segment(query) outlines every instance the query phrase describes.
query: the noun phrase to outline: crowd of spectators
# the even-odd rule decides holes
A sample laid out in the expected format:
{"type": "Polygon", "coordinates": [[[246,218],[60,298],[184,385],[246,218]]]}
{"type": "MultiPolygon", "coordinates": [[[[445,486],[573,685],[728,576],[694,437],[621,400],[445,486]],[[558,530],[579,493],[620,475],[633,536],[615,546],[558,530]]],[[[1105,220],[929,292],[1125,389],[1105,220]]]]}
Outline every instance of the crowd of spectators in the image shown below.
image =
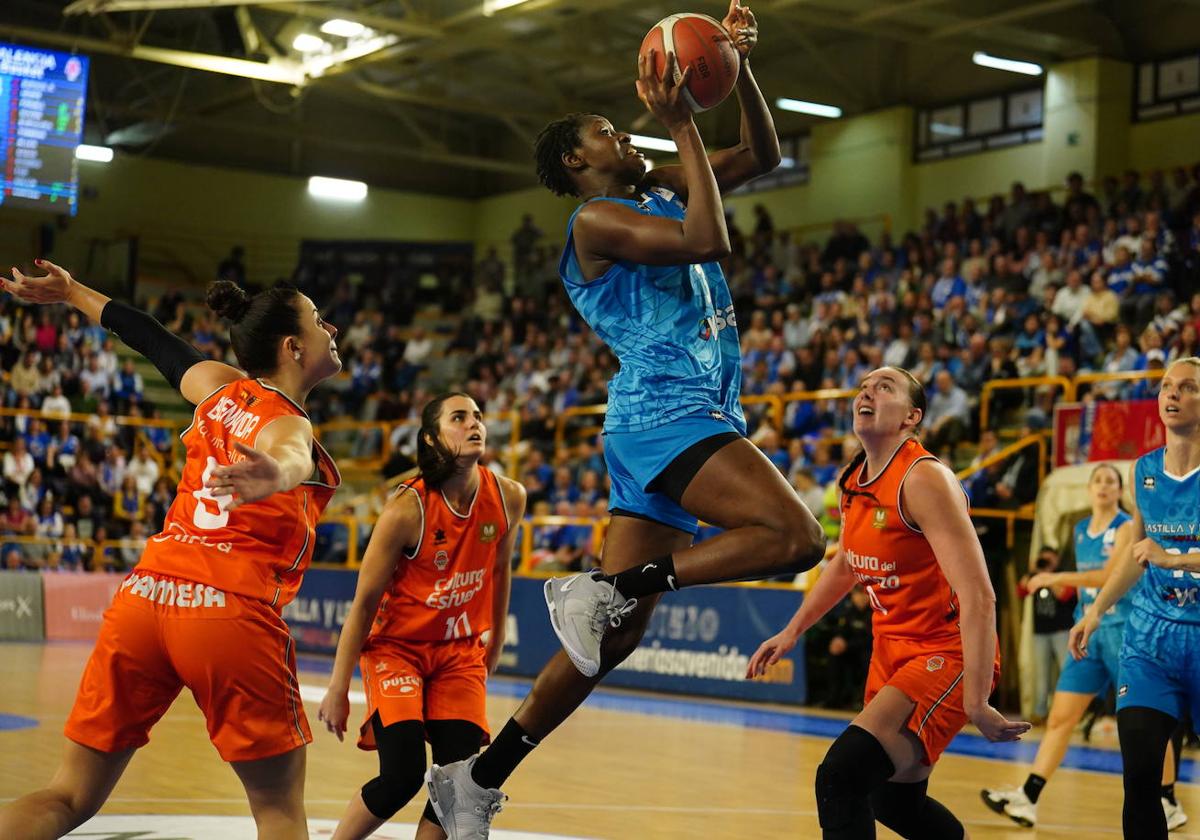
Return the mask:
{"type": "Polygon", "coordinates": [[[0,557],[5,569],[37,568],[80,570],[98,565],[117,570],[134,565],[147,535],[158,531],[174,497],[175,477],[172,471],[172,433],[166,428],[117,422],[118,417],[161,419],[160,410],[145,400],[145,385],[132,359],[119,360],[110,333],[64,307],[25,307],[7,295],[0,296],[0,361],[5,372],[3,406],[28,412],[0,417],[0,438],[4,447],[0,501],[0,557]],[[94,544],[121,539],[97,554],[94,544]],[[40,541],[15,540],[11,537],[39,537],[40,541]]]}
{"type": "MultiPolygon", "coordinates": [[[[1200,340],[1200,172],[1200,168],[1140,178],[1136,172],[1104,181],[1095,196],[1073,172],[1061,192],[1028,193],[1020,183],[982,207],[969,197],[926,212],[921,228],[897,238],[885,230],[872,241],[848,221],[836,223],[826,243],[796,241],[759,205],[744,229],[730,216],[732,255],[724,262],[742,340],[744,396],[854,389],[864,373],[884,363],[906,367],[929,389],[924,443],[946,460],[962,465],[1000,449],[996,428],[979,428],[979,398],[983,384],[996,378],[1149,369],[1197,352],[1200,340]]],[[[461,315],[442,330],[428,329],[348,277],[315,295],[337,327],[345,376],[312,396],[311,418],[404,421],[386,441],[370,434],[355,435],[352,454],[385,448],[390,454],[384,473],[393,476],[412,466],[419,409],[437,389],[457,385],[473,395],[489,414],[490,461],[499,468],[510,463],[511,415],[519,416],[519,479],[528,487],[531,513],[593,518],[605,509],[607,486],[598,415],[576,416],[558,441],[560,419],[567,408],[603,404],[616,360],[574,313],[556,276],[560,248],[525,216],[512,238],[512,260],[507,266],[493,248],[484,253],[447,308],[461,315]]],[[[5,533],[139,538],[157,527],[171,493],[170,435],[161,429],[144,433],[113,423],[113,415],[156,417],[133,362],[120,363],[107,332],[63,308],[31,309],[0,299],[0,359],[6,372],[5,406],[39,410],[42,419],[3,419],[5,533]],[[87,423],[62,423],[54,418],[68,409],[93,415],[87,423]]],[[[753,440],[827,520],[836,518],[836,494],[831,491],[851,425],[850,400],[788,401],[779,432],[760,405],[747,412],[753,440]]],[[[1037,463],[1028,454],[994,465],[967,483],[976,506],[1016,506],[1031,500],[1037,463]]],[[[214,358],[229,359],[228,339],[212,315],[171,291],[153,305],[157,318],[214,358]]],[[[592,528],[566,524],[538,530],[534,543],[539,559],[556,567],[581,568],[595,560],[592,528]]],[[[1047,427],[1053,395],[1049,388],[997,393],[990,408],[999,423],[1032,431],[1047,427]]],[[[1140,397],[1151,393],[1145,383],[1097,387],[1088,398],[1140,397]]],[[[50,562],[10,543],[4,550],[6,564],[50,562]]],[[[245,282],[240,251],[223,261],[220,274],[245,282]]]]}

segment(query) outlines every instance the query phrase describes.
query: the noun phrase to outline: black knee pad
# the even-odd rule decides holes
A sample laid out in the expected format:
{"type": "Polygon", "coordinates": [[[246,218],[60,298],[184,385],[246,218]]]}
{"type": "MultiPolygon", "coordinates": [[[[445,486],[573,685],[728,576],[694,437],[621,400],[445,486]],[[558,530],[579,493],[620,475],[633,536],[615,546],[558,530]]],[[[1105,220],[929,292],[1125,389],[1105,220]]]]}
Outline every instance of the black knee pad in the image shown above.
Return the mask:
{"type": "Polygon", "coordinates": [[[371,720],[380,766],[380,774],[362,787],[361,793],[364,804],[373,815],[381,819],[389,819],[412,799],[423,786],[426,762],[424,725],[419,721],[404,721],[384,727],[377,713],[371,720]]]}
{"type": "Polygon", "coordinates": [[[486,734],[477,724],[468,721],[454,719],[452,720],[430,720],[425,723],[425,730],[432,749],[433,761],[439,765],[445,765],[468,758],[480,751],[486,734]]]}
{"type": "Polygon", "coordinates": [[[887,780],[894,772],[894,765],[878,740],[871,734],[858,726],[850,725],[832,744],[816,773],[815,789],[820,825],[825,831],[825,838],[852,838],[871,832],[865,836],[873,836],[874,817],[870,805],[869,795],[873,789],[887,780]]]}
{"type": "Polygon", "coordinates": [[[928,780],[913,783],[886,782],[873,791],[870,798],[875,817],[881,823],[907,840],[962,840],[965,834],[964,826],[944,805],[927,796],[928,780]]]}
{"type": "Polygon", "coordinates": [[[366,783],[361,790],[362,800],[371,814],[380,819],[389,820],[420,791],[424,783],[424,766],[419,771],[402,775],[380,775],[366,783]]]}

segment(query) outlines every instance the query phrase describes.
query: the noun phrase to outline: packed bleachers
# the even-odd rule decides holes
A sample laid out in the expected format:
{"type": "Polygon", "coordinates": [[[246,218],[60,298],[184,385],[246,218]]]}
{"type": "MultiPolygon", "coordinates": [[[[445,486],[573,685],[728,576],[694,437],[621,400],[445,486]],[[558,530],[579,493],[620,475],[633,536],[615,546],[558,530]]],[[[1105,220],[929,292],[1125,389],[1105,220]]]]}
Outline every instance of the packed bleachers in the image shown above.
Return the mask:
{"type": "MultiPolygon", "coordinates": [[[[744,393],[752,438],[806,497],[829,516],[828,488],[847,456],[841,445],[850,427],[848,392],[869,369],[886,363],[908,367],[928,388],[925,443],[949,462],[965,466],[999,450],[997,431],[1046,429],[1055,392],[1049,387],[996,391],[982,429],[980,398],[986,383],[1000,379],[1153,369],[1197,351],[1200,310],[1200,176],[1199,168],[1104,180],[1095,196],[1072,174],[1062,191],[1027,193],[1020,184],[984,204],[968,198],[927,211],[920,230],[868,240],[851,222],[838,222],[825,243],[799,241],[759,206],[746,230],[730,218],[732,253],[725,266],[742,335],[744,393]],[[783,416],[772,416],[770,399],[799,392],[820,398],[782,400],[783,416]]],[[[314,394],[309,412],[317,424],[348,420],[385,424],[356,436],[350,455],[379,451],[384,476],[411,468],[419,407],[438,389],[457,386],[476,397],[490,415],[491,463],[516,471],[529,492],[531,514],[584,518],[602,516],[607,495],[599,415],[585,413],[562,422],[577,407],[601,405],[617,361],[579,319],[557,281],[558,246],[525,225],[512,275],[493,249],[482,256],[471,281],[443,294],[441,312],[461,314],[427,323],[407,308],[389,307],[363,285],[300,265],[294,279],[337,325],[345,372],[337,383],[314,394]]],[[[159,418],[133,359],[120,359],[107,332],[63,308],[29,309],[6,297],[0,301],[0,355],[6,375],[3,405],[39,414],[3,417],[5,535],[50,537],[56,544],[6,541],[2,554],[5,566],[127,566],[137,556],[137,541],[156,530],[173,494],[175,456],[169,424],[143,425],[140,418],[159,418]],[[93,556],[70,542],[121,540],[93,556]]],[[[172,290],[152,303],[156,317],[214,359],[230,356],[225,332],[203,309],[172,290]]],[[[1032,500],[1031,458],[1023,455],[993,465],[966,482],[976,506],[1015,508],[1032,500]]],[[[537,528],[531,540],[537,561],[554,568],[579,568],[596,556],[593,529],[570,523],[537,528]]],[[[1134,382],[1097,386],[1087,399],[1145,397],[1152,385],[1134,382]]]]}

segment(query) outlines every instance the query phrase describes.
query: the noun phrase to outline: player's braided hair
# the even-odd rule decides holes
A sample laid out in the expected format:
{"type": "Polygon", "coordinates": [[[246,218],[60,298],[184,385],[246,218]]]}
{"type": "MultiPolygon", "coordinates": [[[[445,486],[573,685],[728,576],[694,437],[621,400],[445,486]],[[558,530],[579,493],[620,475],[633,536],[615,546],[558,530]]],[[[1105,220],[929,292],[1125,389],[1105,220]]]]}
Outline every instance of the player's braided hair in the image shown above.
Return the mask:
{"type": "MultiPolygon", "coordinates": [[[[880,500],[868,491],[858,491],[850,489],[847,485],[849,478],[866,460],[866,451],[861,447],[840,476],[838,486],[843,495],[849,497],[862,496],[870,499],[878,505],[880,500]]],[[[907,383],[910,402],[914,408],[918,409],[923,413],[913,430],[919,427],[927,410],[927,400],[923,385],[906,369],[896,367],[887,368],[903,375],[907,383]]]]}
{"type": "Polygon", "coordinates": [[[588,115],[581,113],[573,113],[545,125],[535,141],[534,156],[536,163],[536,170],[539,181],[556,195],[578,195],[578,189],[562,159],[564,155],[573,151],[581,145],[580,129],[588,115]]]}
{"type": "Polygon", "coordinates": [[[471,399],[470,395],[462,392],[446,392],[429,401],[422,409],[421,422],[417,440],[417,464],[426,487],[430,489],[438,489],[461,470],[457,455],[442,443],[439,437],[439,421],[443,404],[452,397],[464,397],[471,399]]]}

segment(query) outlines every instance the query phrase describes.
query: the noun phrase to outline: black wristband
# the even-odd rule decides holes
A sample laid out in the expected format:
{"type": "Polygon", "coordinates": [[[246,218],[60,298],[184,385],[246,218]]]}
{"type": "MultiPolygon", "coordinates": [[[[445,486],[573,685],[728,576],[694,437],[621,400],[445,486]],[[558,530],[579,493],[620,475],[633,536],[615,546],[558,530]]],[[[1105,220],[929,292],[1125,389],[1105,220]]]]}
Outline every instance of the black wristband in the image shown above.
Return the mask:
{"type": "Polygon", "coordinates": [[[149,314],[120,301],[110,300],[101,311],[101,325],[114,333],[130,347],[153,363],[174,389],[178,389],[183,376],[191,366],[207,359],[194,346],[168,330],[149,314]]]}

